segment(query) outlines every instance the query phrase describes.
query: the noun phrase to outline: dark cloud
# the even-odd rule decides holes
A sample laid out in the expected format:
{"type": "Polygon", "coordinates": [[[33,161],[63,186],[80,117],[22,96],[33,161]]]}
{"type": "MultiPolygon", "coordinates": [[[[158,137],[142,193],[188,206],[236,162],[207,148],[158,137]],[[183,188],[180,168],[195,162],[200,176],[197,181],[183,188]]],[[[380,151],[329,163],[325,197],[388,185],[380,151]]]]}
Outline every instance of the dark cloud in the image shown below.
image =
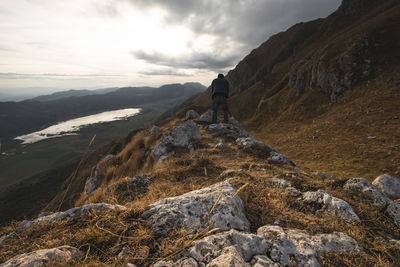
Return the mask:
{"type": "Polygon", "coordinates": [[[231,66],[236,63],[238,59],[238,55],[230,55],[222,57],[218,55],[207,53],[192,52],[191,54],[181,55],[178,57],[170,56],[166,54],[158,52],[147,52],[143,50],[131,51],[133,56],[137,59],[142,60],[148,63],[158,65],[176,68],[198,69],[219,70],[223,70],[231,66]]]}

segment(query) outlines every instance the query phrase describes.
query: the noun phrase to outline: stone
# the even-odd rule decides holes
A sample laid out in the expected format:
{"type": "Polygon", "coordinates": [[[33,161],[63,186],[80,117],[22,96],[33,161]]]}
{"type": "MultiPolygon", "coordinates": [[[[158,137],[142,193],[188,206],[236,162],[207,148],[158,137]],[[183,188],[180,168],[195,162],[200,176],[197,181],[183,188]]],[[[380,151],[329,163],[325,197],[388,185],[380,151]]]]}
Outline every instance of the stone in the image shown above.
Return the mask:
{"type": "Polygon", "coordinates": [[[92,203],[80,207],[76,207],[62,212],[56,212],[46,216],[43,216],[31,221],[22,221],[19,226],[19,228],[26,229],[38,224],[44,223],[47,224],[52,223],[58,221],[62,221],[71,218],[84,217],[88,216],[92,213],[100,213],[114,211],[119,211],[126,210],[125,206],[117,205],[113,205],[105,203],[92,203]]]}
{"type": "Polygon", "coordinates": [[[229,116],[228,121],[229,119],[229,123],[234,125],[238,127],[241,127],[240,123],[232,116],[229,116]]]}
{"type": "Polygon", "coordinates": [[[271,160],[273,163],[282,164],[287,164],[292,166],[296,166],[295,165],[292,160],[284,155],[279,153],[275,151],[272,151],[270,154],[271,160]]]}
{"type": "Polygon", "coordinates": [[[251,261],[251,266],[254,267],[278,267],[280,266],[276,263],[274,263],[271,259],[264,255],[257,255],[256,257],[255,255],[251,261]]]}
{"type": "Polygon", "coordinates": [[[332,196],[324,190],[319,190],[315,192],[307,192],[303,193],[302,199],[304,203],[318,207],[318,211],[327,214],[331,214],[348,223],[359,223],[361,222],[358,216],[354,211],[352,207],[345,201],[341,199],[332,196]]]}
{"type": "Polygon", "coordinates": [[[221,255],[214,259],[208,264],[207,263],[207,267],[218,267],[222,266],[231,267],[250,267],[250,265],[244,261],[244,260],[241,255],[238,251],[235,246],[231,246],[223,249],[221,255]]]}
{"type": "Polygon", "coordinates": [[[344,186],[345,189],[361,192],[360,193],[369,199],[373,201],[373,205],[379,208],[384,209],[387,205],[387,197],[374,185],[373,185],[367,180],[363,178],[352,178],[354,179],[349,179],[344,186]]]}
{"type": "Polygon", "coordinates": [[[192,141],[198,140],[202,138],[199,129],[198,125],[192,120],[188,120],[181,126],[177,126],[173,127],[172,132],[166,132],[163,137],[160,143],[156,145],[151,154],[154,160],[159,160],[161,156],[165,155],[174,147],[181,147],[189,149],[192,147],[192,141]]]}
{"type": "Polygon", "coordinates": [[[108,198],[112,192],[115,197],[117,197],[118,203],[122,203],[120,202],[124,200],[125,202],[132,201],[136,198],[138,194],[142,194],[146,192],[150,181],[146,174],[140,174],[142,175],[137,175],[131,178],[126,179],[122,179],[108,186],[104,194],[104,198],[108,200],[108,198]]]}
{"type": "Polygon", "coordinates": [[[273,187],[280,188],[284,189],[285,188],[291,187],[292,185],[290,183],[283,179],[277,178],[273,178],[269,179],[269,181],[273,187]]]}
{"type": "Polygon", "coordinates": [[[343,233],[335,232],[328,234],[320,234],[312,236],[302,231],[293,229],[284,231],[281,226],[267,225],[257,229],[257,235],[266,239],[266,241],[272,244],[269,253],[270,258],[281,266],[320,266],[317,257],[325,253],[332,252],[347,252],[345,253],[361,252],[362,248],[358,246],[357,242],[349,236],[343,233]]]}
{"type": "Polygon", "coordinates": [[[11,232],[11,233],[4,235],[0,237],[0,245],[1,245],[7,240],[15,237],[16,235],[16,233],[15,232],[11,232]]]}
{"type": "Polygon", "coordinates": [[[155,137],[161,132],[161,128],[155,125],[154,124],[149,133],[150,138],[151,137],[155,137]]]}
{"type": "Polygon", "coordinates": [[[323,172],[312,172],[313,175],[318,177],[321,178],[331,180],[337,180],[336,174],[335,176],[333,173],[333,175],[323,172]]]}
{"type": "Polygon", "coordinates": [[[216,148],[221,149],[225,148],[224,147],[224,143],[220,140],[216,146],[216,148]]]}
{"type": "Polygon", "coordinates": [[[254,153],[258,154],[263,155],[266,157],[270,156],[271,152],[274,151],[274,148],[268,144],[265,143],[257,140],[252,136],[247,136],[249,137],[240,137],[235,140],[236,144],[243,148],[246,152],[254,153]]]}
{"type": "Polygon", "coordinates": [[[379,188],[382,192],[392,199],[396,199],[400,198],[400,181],[397,177],[386,174],[385,174],[376,178],[372,183],[374,185],[379,188]]]}
{"type": "Polygon", "coordinates": [[[147,210],[142,214],[143,218],[147,220],[148,225],[154,227],[156,235],[165,235],[170,229],[183,228],[190,229],[194,231],[200,230],[210,226],[210,229],[218,228],[222,231],[232,229],[237,229],[246,231],[249,230],[249,223],[245,215],[244,206],[242,201],[239,196],[232,197],[236,190],[229,182],[225,181],[202,189],[189,192],[180,196],[167,198],[161,200],[147,207],[147,210]],[[221,194],[221,197],[217,205],[214,205],[221,194]],[[209,214],[213,207],[213,211],[209,214]]]}
{"type": "Polygon", "coordinates": [[[197,267],[199,266],[197,262],[192,258],[182,257],[184,258],[182,258],[175,262],[171,261],[165,262],[167,261],[160,261],[154,264],[153,267],[197,267]]]}
{"type": "Polygon", "coordinates": [[[101,173],[102,167],[110,162],[115,159],[114,155],[109,154],[98,163],[95,169],[94,174],[94,175],[87,180],[85,184],[85,188],[84,189],[87,195],[90,196],[95,193],[97,189],[101,186],[103,177],[101,173]]]}
{"type": "Polygon", "coordinates": [[[198,120],[199,122],[208,123],[212,123],[212,121],[213,111],[210,109],[208,110],[200,116],[199,120],[198,120]]]}
{"type": "Polygon", "coordinates": [[[250,261],[255,255],[266,254],[269,249],[272,246],[263,238],[254,234],[246,233],[235,230],[228,231],[208,236],[200,240],[193,242],[192,246],[183,255],[193,258],[199,263],[207,264],[224,254],[223,248],[227,248],[236,247],[238,253],[230,251],[231,254],[240,254],[240,257],[246,262],[250,261]]]}
{"type": "Polygon", "coordinates": [[[210,133],[214,134],[215,135],[221,135],[225,136],[229,138],[236,139],[242,137],[246,137],[250,136],[250,134],[239,127],[231,124],[223,123],[218,123],[214,124],[211,124],[206,127],[206,130],[210,133]]]}
{"type": "Polygon", "coordinates": [[[400,226],[400,205],[389,198],[381,191],[374,185],[367,180],[363,178],[354,178],[349,180],[348,180],[344,186],[345,189],[356,191],[361,193],[363,196],[372,201],[372,204],[378,208],[386,212],[386,213],[394,222],[398,226],[400,226]]]}
{"type": "Polygon", "coordinates": [[[15,256],[1,265],[4,267],[25,266],[33,267],[38,266],[54,266],[63,265],[67,266],[71,262],[77,263],[85,254],[76,248],[69,246],[62,246],[57,248],[47,249],[43,249],[15,256]]]}
{"type": "Polygon", "coordinates": [[[188,110],[186,113],[186,117],[185,115],[186,120],[193,119],[194,119],[200,116],[195,110],[188,110]]]}

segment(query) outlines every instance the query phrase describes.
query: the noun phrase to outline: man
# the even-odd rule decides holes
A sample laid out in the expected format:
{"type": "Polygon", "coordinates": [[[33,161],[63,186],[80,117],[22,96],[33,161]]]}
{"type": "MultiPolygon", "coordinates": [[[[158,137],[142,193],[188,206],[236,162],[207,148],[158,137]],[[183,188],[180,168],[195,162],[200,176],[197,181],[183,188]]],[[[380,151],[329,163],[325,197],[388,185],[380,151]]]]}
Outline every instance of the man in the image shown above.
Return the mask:
{"type": "Polygon", "coordinates": [[[228,123],[229,122],[227,97],[229,97],[229,84],[227,80],[225,79],[223,74],[218,74],[218,78],[214,79],[212,82],[211,87],[212,91],[213,107],[213,114],[212,123],[217,123],[217,114],[219,106],[220,105],[222,105],[222,107],[224,114],[224,123],[228,123]]]}

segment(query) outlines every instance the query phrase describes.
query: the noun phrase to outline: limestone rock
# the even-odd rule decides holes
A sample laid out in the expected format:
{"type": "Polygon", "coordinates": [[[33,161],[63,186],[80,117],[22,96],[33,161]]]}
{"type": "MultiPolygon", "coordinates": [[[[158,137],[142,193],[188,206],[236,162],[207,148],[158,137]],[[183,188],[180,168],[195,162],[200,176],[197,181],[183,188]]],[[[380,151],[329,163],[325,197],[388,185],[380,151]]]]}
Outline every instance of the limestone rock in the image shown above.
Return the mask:
{"type": "Polygon", "coordinates": [[[268,144],[257,140],[252,136],[247,136],[249,137],[241,137],[236,139],[236,144],[243,148],[245,151],[262,155],[265,155],[266,157],[270,156],[272,151],[274,151],[274,148],[268,144]]]}
{"type": "Polygon", "coordinates": [[[241,127],[240,123],[232,116],[229,116],[228,121],[229,119],[229,123],[235,126],[240,127],[241,127]]]}
{"type": "Polygon", "coordinates": [[[213,111],[210,109],[208,110],[200,116],[199,121],[199,122],[208,123],[212,123],[212,121],[213,111]]]}
{"type": "Polygon", "coordinates": [[[62,246],[57,248],[47,249],[43,249],[15,256],[1,265],[1,266],[5,267],[24,266],[34,267],[39,266],[54,266],[60,264],[67,265],[67,262],[73,261],[76,262],[83,258],[84,253],[76,248],[69,246],[62,246]]]}
{"type": "Polygon", "coordinates": [[[192,120],[188,120],[181,126],[174,126],[172,132],[166,132],[163,137],[161,142],[156,145],[152,152],[153,159],[158,160],[162,156],[166,154],[172,147],[181,147],[191,149],[193,141],[201,139],[201,136],[198,125],[192,120]]]}
{"type": "Polygon", "coordinates": [[[85,186],[85,191],[88,196],[92,195],[100,186],[102,182],[103,177],[101,173],[101,169],[105,164],[109,163],[116,158],[114,157],[116,156],[109,154],[111,155],[108,155],[99,162],[96,167],[94,173],[94,175],[87,180],[85,186]]]}
{"type": "Polygon", "coordinates": [[[188,110],[186,113],[186,120],[193,119],[194,119],[200,116],[195,110],[188,110]]]}
{"type": "Polygon", "coordinates": [[[288,191],[289,191],[290,195],[294,196],[292,197],[297,197],[301,195],[302,193],[291,185],[290,183],[283,179],[277,178],[270,178],[269,181],[272,187],[284,189],[288,191]]]}
{"type": "Polygon", "coordinates": [[[275,263],[270,259],[267,256],[263,255],[258,255],[254,257],[253,258],[251,262],[251,266],[254,267],[278,267],[280,266],[276,263],[275,263]]]}
{"type": "Polygon", "coordinates": [[[213,228],[218,228],[222,231],[232,229],[249,230],[249,223],[245,215],[243,203],[239,196],[232,197],[236,190],[226,181],[205,188],[187,193],[180,196],[163,199],[149,206],[142,216],[147,220],[148,225],[154,227],[156,235],[163,235],[173,228],[185,228],[194,230],[203,229],[209,225],[213,228]],[[219,197],[222,194],[220,201],[215,207],[212,213],[209,215],[211,209],[219,197]]]}
{"type": "Polygon", "coordinates": [[[341,199],[332,196],[324,190],[319,190],[315,192],[307,192],[303,193],[302,200],[307,204],[316,205],[314,206],[321,207],[317,210],[320,212],[332,214],[345,221],[349,223],[355,223],[355,222],[359,223],[361,222],[359,218],[350,205],[345,201],[341,199]]]}
{"type": "Polygon", "coordinates": [[[240,137],[247,137],[251,135],[245,131],[241,128],[232,124],[222,123],[217,123],[215,124],[211,124],[206,128],[208,132],[213,134],[216,135],[222,135],[231,138],[236,139],[240,137]]]}
{"type": "Polygon", "coordinates": [[[92,213],[100,213],[110,211],[119,211],[127,209],[123,206],[119,205],[112,205],[105,203],[92,203],[80,207],[76,207],[62,212],[56,212],[49,215],[40,217],[32,221],[24,221],[20,223],[19,228],[26,229],[31,227],[40,223],[52,223],[58,221],[62,221],[70,218],[83,217],[88,216],[92,213]]]}
{"type": "Polygon", "coordinates": [[[394,222],[397,226],[400,226],[400,205],[389,198],[379,190],[376,186],[372,184],[367,180],[363,178],[354,178],[347,181],[344,188],[360,192],[364,196],[372,201],[373,205],[380,209],[384,210],[390,218],[392,218],[394,222]]]}
{"type": "Polygon", "coordinates": [[[279,226],[266,225],[258,229],[257,235],[265,238],[268,242],[272,243],[272,247],[269,252],[270,258],[281,266],[289,266],[293,264],[296,266],[320,266],[317,257],[323,253],[334,252],[345,252],[349,253],[362,251],[362,248],[358,246],[357,242],[352,238],[343,233],[337,232],[329,234],[320,234],[312,236],[300,230],[289,230],[285,231],[279,226]]]}
{"type": "Polygon", "coordinates": [[[320,178],[324,178],[330,180],[335,180],[337,179],[336,175],[333,174],[333,175],[323,172],[312,172],[312,174],[320,178]]]}
{"type": "Polygon", "coordinates": [[[272,151],[270,154],[271,160],[272,162],[280,164],[286,164],[290,165],[295,166],[295,165],[292,160],[284,155],[279,153],[275,151],[272,151]]]}
{"type": "Polygon", "coordinates": [[[155,125],[154,125],[150,131],[149,134],[150,137],[155,137],[161,132],[161,128],[155,125]]]}
{"type": "Polygon", "coordinates": [[[175,262],[171,261],[165,262],[167,261],[160,261],[154,264],[153,267],[197,267],[199,266],[197,262],[194,259],[190,258],[184,257],[175,262]]]}
{"type": "Polygon", "coordinates": [[[231,267],[250,267],[250,265],[244,261],[241,255],[238,251],[235,246],[231,246],[223,249],[221,255],[214,259],[208,264],[207,263],[207,267],[218,267],[222,266],[231,267]]]}
{"type": "Polygon", "coordinates": [[[113,195],[117,197],[119,204],[123,200],[127,201],[131,201],[135,199],[137,195],[145,193],[150,182],[149,178],[144,174],[140,174],[142,175],[137,175],[131,178],[125,179],[120,180],[116,182],[107,187],[104,197],[106,200],[110,195],[112,193],[118,193],[113,195]]]}
{"type": "MultiPolygon", "coordinates": [[[[259,255],[266,254],[269,249],[272,246],[263,238],[254,234],[240,232],[236,230],[229,230],[231,231],[224,232],[209,236],[194,242],[192,246],[183,255],[193,258],[200,263],[207,264],[224,254],[223,248],[237,247],[237,252],[239,252],[241,257],[246,262],[250,261],[254,255],[259,255]]],[[[238,254],[230,251],[229,254],[238,254]]]]}
{"type": "Polygon", "coordinates": [[[220,140],[216,146],[216,148],[221,149],[225,148],[224,147],[224,143],[220,140]]]}
{"type": "Polygon", "coordinates": [[[400,198],[400,181],[397,177],[386,174],[378,177],[372,182],[372,184],[379,188],[379,189],[389,197],[393,199],[397,199],[400,198]]]}

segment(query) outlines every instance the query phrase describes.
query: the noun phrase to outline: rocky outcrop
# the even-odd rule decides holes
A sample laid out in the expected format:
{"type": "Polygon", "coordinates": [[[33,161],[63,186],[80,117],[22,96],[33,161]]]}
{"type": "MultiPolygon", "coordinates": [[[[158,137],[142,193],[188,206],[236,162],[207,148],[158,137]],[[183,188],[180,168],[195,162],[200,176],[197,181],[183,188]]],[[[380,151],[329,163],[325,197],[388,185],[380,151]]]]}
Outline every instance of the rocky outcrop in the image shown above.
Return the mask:
{"type": "Polygon", "coordinates": [[[180,196],[163,199],[149,206],[143,214],[143,218],[147,220],[148,225],[154,227],[156,235],[162,235],[166,233],[171,229],[178,228],[183,228],[190,229],[194,231],[204,229],[210,225],[210,229],[218,228],[222,231],[232,229],[236,229],[245,231],[249,231],[249,223],[245,215],[243,203],[239,196],[232,197],[237,190],[228,182],[226,181],[202,189],[190,192],[180,196]]]}
{"type": "Polygon", "coordinates": [[[232,230],[208,236],[200,240],[196,241],[182,254],[182,258],[176,261],[160,262],[153,266],[184,266],[181,262],[191,263],[185,266],[291,266],[292,264],[296,266],[321,266],[316,258],[324,253],[333,252],[344,252],[349,253],[362,251],[355,240],[343,233],[336,232],[329,234],[310,235],[302,231],[293,229],[285,230],[278,226],[267,225],[258,229],[257,234],[244,233],[236,230],[232,230]]]}
{"type": "Polygon", "coordinates": [[[372,201],[372,204],[378,208],[386,212],[389,217],[393,219],[394,223],[400,227],[400,205],[389,198],[382,193],[379,188],[372,184],[367,180],[363,178],[354,178],[349,180],[348,180],[344,186],[344,188],[350,190],[358,192],[363,196],[372,201]]]}
{"type": "Polygon", "coordinates": [[[244,131],[241,127],[236,126],[232,124],[223,123],[219,123],[217,124],[211,124],[206,127],[206,130],[210,133],[216,136],[218,136],[223,135],[229,138],[236,139],[242,137],[247,137],[251,136],[248,132],[244,131]]]}
{"type": "Polygon", "coordinates": [[[115,158],[115,156],[110,154],[103,158],[97,165],[94,172],[94,175],[88,179],[87,180],[85,184],[85,188],[84,189],[87,195],[90,196],[95,193],[97,189],[101,186],[103,177],[101,172],[103,167],[104,166],[111,163],[115,158]]]}
{"type": "MultiPolygon", "coordinates": [[[[212,123],[213,112],[214,111],[210,109],[203,113],[198,120],[200,122],[204,123],[208,123],[208,124],[212,123]]],[[[233,116],[229,115],[228,121],[229,119],[229,124],[236,125],[234,126],[240,127],[240,124],[233,116]]]]}
{"type": "Polygon", "coordinates": [[[274,148],[268,144],[265,143],[257,140],[252,136],[247,136],[249,137],[243,137],[237,138],[235,142],[238,145],[247,152],[262,155],[268,158],[273,150],[274,152],[274,148]]]}
{"type": "Polygon", "coordinates": [[[307,192],[303,193],[302,200],[305,203],[316,207],[316,212],[321,213],[334,215],[340,219],[341,219],[348,223],[359,223],[361,222],[359,218],[350,205],[345,201],[341,199],[332,196],[324,190],[319,190],[315,192],[307,192]]]}
{"type": "Polygon", "coordinates": [[[151,137],[155,137],[161,132],[161,128],[155,125],[151,128],[151,129],[149,133],[150,138],[151,137]]]}
{"type": "Polygon", "coordinates": [[[28,266],[26,267],[46,266],[71,265],[68,263],[77,263],[85,254],[76,248],[69,246],[62,246],[56,248],[48,249],[44,249],[38,250],[28,253],[17,255],[1,265],[3,267],[28,266]]]}
{"type": "Polygon", "coordinates": [[[195,110],[188,110],[186,113],[186,117],[185,115],[186,120],[193,119],[195,119],[200,116],[195,110]]]}
{"type": "Polygon", "coordinates": [[[46,216],[43,216],[31,221],[22,221],[19,226],[19,228],[26,229],[38,224],[45,223],[52,223],[58,221],[62,221],[71,218],[84,217],[88,216],[92,213],[100,213],[112,211],[119,211],[127,209],[123,206],[119,205],[112,205],[105,203],[91,203],[93,204],[88,204],[80,207],[76,207],[63,212],[56,212],[46,216]]]}
{"type": "Polygon", "coordinates": [[[120,180],[108,186],[104,195],[105,199],[109,198],[111,194],[115,196],[120,204],[122,200],[126,202],[134,200],[138,194],[142,194],[146,192],[150,181],[146,174],[138,175],[131,178],[125,179],[120,180]]]}
{"type": "Polygon", "coordinates": [[[192,143],[193,141],[201,139],[201,136],[198,125],[192,120],[188,120],[181,126],[174,126],[172,132],[166,132],[163,137],[160,143],[156,145],[151,154],[154,160],[159,160],[163,156],[164,156],[174,147],[179,147],[191,149],[193,148],[192,143]]]}
{"type": "Polygon", "coordinates": [[[378,177],[372,182],[372,184],[379,188],[382,192],[392,199],[399,199],[400,197],[400,181],[397,177],[386,174],[378,177]]]}
{"type": "Polygon", "coordinates": [[[270,154],[270,156],[272,163],[283,164],[287,164],[292,166],[296,166],[292,160],[286,156],[282,154],[275,151],[272,151],[270,154]]]}

